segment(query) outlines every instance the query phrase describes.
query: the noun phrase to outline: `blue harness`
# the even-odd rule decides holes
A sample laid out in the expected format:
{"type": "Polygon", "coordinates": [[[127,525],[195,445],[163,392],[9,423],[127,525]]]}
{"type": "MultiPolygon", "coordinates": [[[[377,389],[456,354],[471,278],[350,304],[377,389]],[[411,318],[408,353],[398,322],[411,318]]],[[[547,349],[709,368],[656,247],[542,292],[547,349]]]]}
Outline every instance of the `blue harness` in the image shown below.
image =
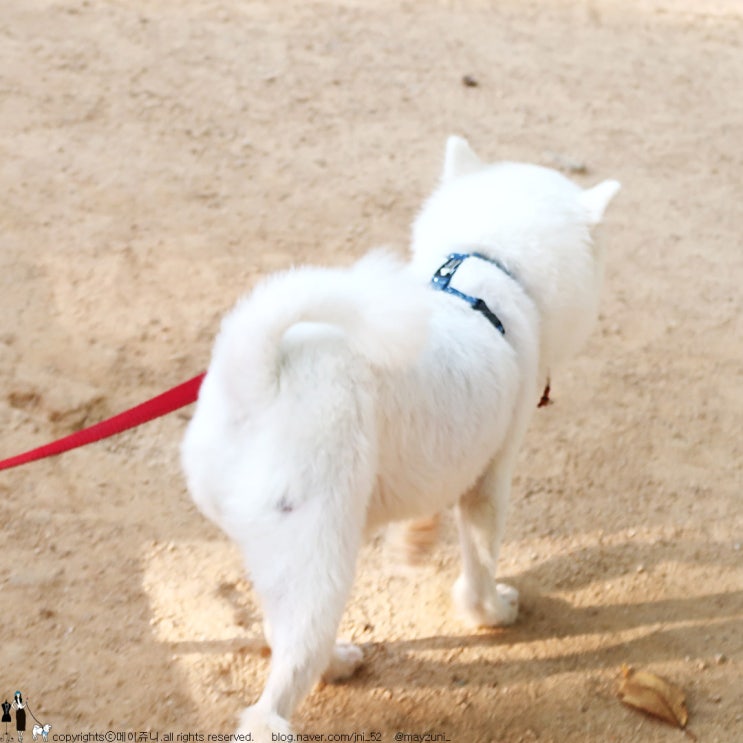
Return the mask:
{"type": "Polygon", "coordinates": [[[455,296],[465,301],[476,311],[484,315],[488,320],[504,337],[506,332],[501,321],[482,299],[464,293],[450,286],[450,282],[460,265],[468,258],[473,257],[490,263],[498,268],[511,278],[515,280],[513,275],[501,262],[476,252],[471,253],[453,253],[448,256],[447,260],[436,272],[431,280],[431,284],[434,288],[455,296]]]}

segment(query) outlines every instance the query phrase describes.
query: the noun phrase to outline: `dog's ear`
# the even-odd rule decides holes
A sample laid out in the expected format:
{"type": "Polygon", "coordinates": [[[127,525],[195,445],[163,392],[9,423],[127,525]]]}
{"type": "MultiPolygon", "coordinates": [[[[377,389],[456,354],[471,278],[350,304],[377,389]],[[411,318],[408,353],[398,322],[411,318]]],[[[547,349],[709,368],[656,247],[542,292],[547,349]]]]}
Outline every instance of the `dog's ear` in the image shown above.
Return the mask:
{"type": "Polygon", "coordinates": [[[615,180],[606,180],[595,186],[582,192],[579,198],[580,202],[585,209],[588,222],[593,225],[598,224],[601,220],[607,206],[620,189],[622,184],[615,180]]]}
{"type": "Polygon", "coordinates": [[[442,182],[446,182],[458,177],[474,172],[483,168],[483,163],[477,155],[472,149],[466,139],[458,136],[451,136],[447,139],[443,173],[442,174],[442,182]]]}

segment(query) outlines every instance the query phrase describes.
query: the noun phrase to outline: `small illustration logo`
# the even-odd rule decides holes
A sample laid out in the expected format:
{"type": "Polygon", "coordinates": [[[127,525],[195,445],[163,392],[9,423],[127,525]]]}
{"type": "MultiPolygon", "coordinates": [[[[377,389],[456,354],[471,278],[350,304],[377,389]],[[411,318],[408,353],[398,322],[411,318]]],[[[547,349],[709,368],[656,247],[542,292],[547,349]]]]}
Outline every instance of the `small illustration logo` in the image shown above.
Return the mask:
{"type": "Polygon", "coordinates": [[[32,729],[33,742],[41,738],[42,743],[48,743],[48,735],[52,727],[51,723],[44,723],[35,716],[29,704],[29,700],[25,698],[20,690],[15,690],[12,703],[6,698],[2,704],[2,722],[4,726],[4,731],[0,737],[1,743],[11,743],[17,739],[17,743],[23,743],[26,729],[26,712],[30,714],[35,723],[32,729]],[[8,724],[12,722],[11,709],[15,714],[15,724],[16,738],[12,735],[8,728],[8,724]]]}
{"type": "Polygon", "coordinates": [[[52,727],[52,725],[48,723],[42,726],[37,723],[33,726],[32,732],[33,740],[37,742],[39,734],[44,742],[47,743],[48,739],[48,734],[52,727]]]}
{"type": "Polygon", "coordinates": [[[12,706],[16,714],[16,728],[18,743],[23,743],[23,737],[26,727],[26,702],[24,702],[21,691],[15,691],[14,699],[12,706]]]}
{"type": "Polygon", "coordinates": [[[11,703],[6,699],[2,704],[2,708],[3,712],[1,721],[4,725],[4,739],[5,743],[9,743],[12,739],[8,731],[8,723],[12,722],[12,719],[10,715],[10,711],[12,707],[11,703]]]}

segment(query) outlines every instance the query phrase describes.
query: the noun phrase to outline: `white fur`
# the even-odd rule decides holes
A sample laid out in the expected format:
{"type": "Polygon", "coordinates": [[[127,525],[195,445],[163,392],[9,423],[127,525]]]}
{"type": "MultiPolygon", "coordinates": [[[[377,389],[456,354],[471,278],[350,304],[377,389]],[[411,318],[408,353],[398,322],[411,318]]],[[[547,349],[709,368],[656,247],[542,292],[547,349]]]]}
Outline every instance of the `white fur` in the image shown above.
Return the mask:
{"type": "Polygon", "coordinates": [[[48,736],[51,729],[52,725],[48,723],[42,726],[38,724],[34,724],[32,731],[32,736],[34,741],[37,741],[38,737],[41,736],[43,741],[48,741],[48,736]]]}
{"type": "Polygon", "coordinates": [[[262,284],[225,318],[182,450],[183,465],[195,504],[238,543],[263,610],[272,653],[271,671],[260,699],[243,714],[240,726],[260,741],[270,739],[270,732],[287,732],[292,711],[318,678],[347,678],[361,662],[360,650],[335,643],[335,635],[350,588],[363,535],[391,521],[430,516],[448,507],[455,506],[464,565],[453,591],[458,610],[475,625],[511,624],[517,618],[517,591],[495,581],[495,564],[502,535],[514,460],[548,372],[584,341],[596,317],[604,260],[588,233],[620,186],[612,180],[585,191],[556,172],[535,166],[509,163],[485,166],[462,138],[448,140],[442,184],[425,205],[414,226],[412,262],[406,267],[377,251],[348,269],[305,268],[276,275],[262,284]],[[461,299],[430,289],[428,280],[452,251],[477,251],[499,259],[515,277],[476,257],[463,262],[451,285],[485,300],[506,326],[505,337],[461,299]]]}

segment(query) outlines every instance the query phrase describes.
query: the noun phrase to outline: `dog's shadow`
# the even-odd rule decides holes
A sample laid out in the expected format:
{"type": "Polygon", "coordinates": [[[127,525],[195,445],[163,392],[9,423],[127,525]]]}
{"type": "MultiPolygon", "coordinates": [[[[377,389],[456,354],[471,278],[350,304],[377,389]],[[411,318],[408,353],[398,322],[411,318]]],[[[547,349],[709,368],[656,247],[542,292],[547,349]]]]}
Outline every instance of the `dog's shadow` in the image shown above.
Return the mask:
{"type": "MultiPolygon", "coordinates": [[[[714,564],[720,556],[704,543],[682,543],[596,545],[553,557],[503,580],[519,588],[521,608],[517,624],[507,628],[428,636],[405,640],[385,640],[362,643],[367,660],[349,683],[358,686],[446,687],[495,672],[500,682],[507,683],[540,679],[563,670],[617,668],[623,663],[648,663],[671,660],[687,655],[685,648],[704,645],[713,623],[716,635],[739,633],[743,614],[743,590],[648,601],[609,603],[603,596],[598,604],[577,606],[548,592],[575,591],[595,581],[603,585],[609,580],[637,572],[638,564],[645,574],[663,562],[674,561],[714,564]],[[477,649],[504,647],[503,658],[494,661],[492,652],[478,657],[477,649]],[[575,643],[566,642],[575,637],[589,638],[590,649],[575,650],[575,643]],[[504,651],[518,646],[517,654],[504,651]],[[535,644],[535,652],[529,652],[529,644],[535,644]]],[[[231,606],[238,626],[254,629],[246,635],[222,640],[179,641],[172,648],[183,654],[253,654],[265,657],[270,653],[260,633],[255,631],[260,619],[256,605],[248,598],[247,585],[229,583],[218,587],[216,595],[231,606]]]]}
{"type": "Polygon", "coordinates": [[[552,557],[513,576],[503,576],[503,580],[520,589],[520,615],[514,627],[370,644],[367,648],[368,661],[360,672],[357,683],[374,683],[374,657],[396,655],[407,658],[405,663],[385,664],[383,686],[450,686],[453,681],[466,681],[468,677],[482,678],[480,671],[496,671],[500,680],[511,682],[530,681],[566,670],[617,668],[624,663],[645,664],[682,658],[696,651],[686,649],[708,645],[711,631],[718,637],[739,635],[743,620],[743,590],[662,599],[612,603],[603,592],[607,582],[629,575],[638,575],[637,595],[643,592],[641,577],[666,563],[720,564],[720,545],[684,541],[675,543],[595,545],[552,557]],[[579,606],[548,592],[576,591],[596,582],[600,597],[595,604],[579,606]],[[519,653],[504,652],[502,660],[480,659],[472,649],[519,646],[519,653]],[[580,651],[570,638],[590,638],[580,651]],[[440,651],[445,661],[431,660],[431,651],[440,651]]]}
{"type": "Polygon", "coordinates": [[[482,679],[481,671],[492,671],[502,681],[510,683],[541,679],[564,670],[618,668],[624,663],[648,663],[677,659],[685,655],[684,646],[709,643],[710,622],[714,622],[715,633],[739,633],[743,614],[743,591],[667,600],[617,604],[608,606],[575,607],[565,600],[531,594],[522,595],[522,612],[516,626],[498,630],[484,630],[462,635],[439,635],[413,639],[370,644],[366,646],[367,661],[358,675],[356,683],[367,684],[376,680],[375,657],[396,655],[398,663],[385,665],[384,677],[379,677],[380,684],[388,688],[400,685],[422,687],[451,686],[452,681],[465,681],[470,676],[482,679]],[[459,660],[450,656],[454,649],[458,655],[474,655],[467,651],[496,646],[512,647],[518,645],[528,648],[529,644],[589,635],[598,638],[588,650],[564,650],[555,644],[554,653],[544,658],[544,650],[527,657],[521,651],[518,658],[459,660]],[[600,642],[600,636],[615,638],[630,630],[648,627],[647,632],[631,638],[600,642]],[[431,651],[440,651],[445,661],[431,660],[431,651]]]}

